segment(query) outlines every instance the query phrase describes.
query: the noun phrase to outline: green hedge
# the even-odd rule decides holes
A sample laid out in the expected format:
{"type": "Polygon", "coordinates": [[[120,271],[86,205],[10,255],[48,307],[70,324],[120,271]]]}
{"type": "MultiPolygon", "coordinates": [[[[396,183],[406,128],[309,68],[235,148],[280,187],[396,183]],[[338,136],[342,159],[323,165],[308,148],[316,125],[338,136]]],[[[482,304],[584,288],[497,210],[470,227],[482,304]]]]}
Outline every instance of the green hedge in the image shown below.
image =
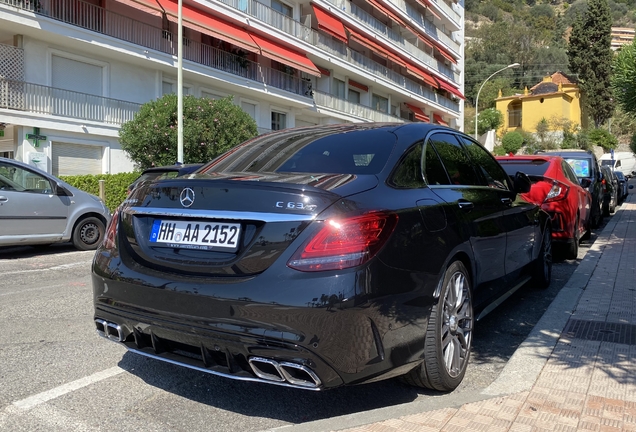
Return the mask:
{"type": "Polygon", "coordinates": [[[136,171],[131,173],[108,174],[94,175],[60,176],[61,179],[71,185],[83,191],[99,196],[99,180],[105,180],[105,202],[112,213],[126,198],[126,193],[128,186],[141,174],[136,171]]]}

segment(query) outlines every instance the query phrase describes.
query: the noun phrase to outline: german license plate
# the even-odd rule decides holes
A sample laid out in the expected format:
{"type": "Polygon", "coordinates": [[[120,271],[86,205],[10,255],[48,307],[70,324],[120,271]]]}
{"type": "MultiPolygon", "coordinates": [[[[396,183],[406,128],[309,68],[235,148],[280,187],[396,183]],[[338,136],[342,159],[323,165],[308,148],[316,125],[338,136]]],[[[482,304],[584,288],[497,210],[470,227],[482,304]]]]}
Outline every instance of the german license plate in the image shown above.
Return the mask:
{"type": "Polygon", "coordinates": [[[151,243],[163,243],[171,247],[177,247],[193,249],[203,249],[222,248],[232,250],[236,250],[240,236],[241,225],[232,223],[191,222],[162,220],[156,219],[153,224],[149,239],[151,243]]]}

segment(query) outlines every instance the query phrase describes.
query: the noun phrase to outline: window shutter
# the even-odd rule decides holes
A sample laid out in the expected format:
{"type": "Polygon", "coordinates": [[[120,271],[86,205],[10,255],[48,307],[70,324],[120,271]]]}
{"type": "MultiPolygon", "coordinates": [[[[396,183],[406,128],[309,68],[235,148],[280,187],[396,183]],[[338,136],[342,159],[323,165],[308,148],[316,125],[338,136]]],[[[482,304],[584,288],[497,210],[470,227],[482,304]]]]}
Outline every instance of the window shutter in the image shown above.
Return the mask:
{"type": "Polygon", "coordinates": [[[102,174],[102,147],[98,146],[84,145],[54,142],[52,145],[52,174],[56,176],[96,174],[102,174]]]}

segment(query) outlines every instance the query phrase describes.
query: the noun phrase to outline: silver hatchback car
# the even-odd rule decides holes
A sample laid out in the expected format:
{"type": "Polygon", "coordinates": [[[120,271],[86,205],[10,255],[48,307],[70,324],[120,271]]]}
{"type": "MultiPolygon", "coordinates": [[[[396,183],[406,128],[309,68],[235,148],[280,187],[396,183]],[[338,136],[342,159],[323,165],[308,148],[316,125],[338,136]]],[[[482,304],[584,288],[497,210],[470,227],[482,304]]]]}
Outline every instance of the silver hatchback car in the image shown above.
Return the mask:
{"type": "Polygon", "coordinates": [[[104,238],[105,227],[110,219],[110,212],[102,200],[95,196],[80,190],[45,172],[19,161],[0,157],[0,246],[29,245],[44,245],[71,241],[78,250],[95,250],[104,238]]]}

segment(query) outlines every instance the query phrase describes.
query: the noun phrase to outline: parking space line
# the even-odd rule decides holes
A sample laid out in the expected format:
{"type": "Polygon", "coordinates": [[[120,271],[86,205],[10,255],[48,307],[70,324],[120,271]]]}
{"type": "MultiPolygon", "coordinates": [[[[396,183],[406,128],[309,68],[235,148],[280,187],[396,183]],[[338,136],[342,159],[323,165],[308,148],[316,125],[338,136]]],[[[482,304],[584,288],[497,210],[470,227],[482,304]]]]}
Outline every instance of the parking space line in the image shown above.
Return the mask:
{"type": "Polygon", "coordinates": [[[27,273],[48,271],[61,270],[72,268],[92,263],[92,259],[90,260],[84,261],[67,264],[64,264],[51,267],[47,267],[28,269],[24,270],[10,271],[2,271],[2,276],[27,273]]]}
{"type": "Polygon", "coordinates": [[[65,384],[52,389],[26,398],[12,403],[12,405],[23,410],[28,410],[36,406],[87,386],[123,373],[126,370],[116,366],[93,374],[65,384]]]}

